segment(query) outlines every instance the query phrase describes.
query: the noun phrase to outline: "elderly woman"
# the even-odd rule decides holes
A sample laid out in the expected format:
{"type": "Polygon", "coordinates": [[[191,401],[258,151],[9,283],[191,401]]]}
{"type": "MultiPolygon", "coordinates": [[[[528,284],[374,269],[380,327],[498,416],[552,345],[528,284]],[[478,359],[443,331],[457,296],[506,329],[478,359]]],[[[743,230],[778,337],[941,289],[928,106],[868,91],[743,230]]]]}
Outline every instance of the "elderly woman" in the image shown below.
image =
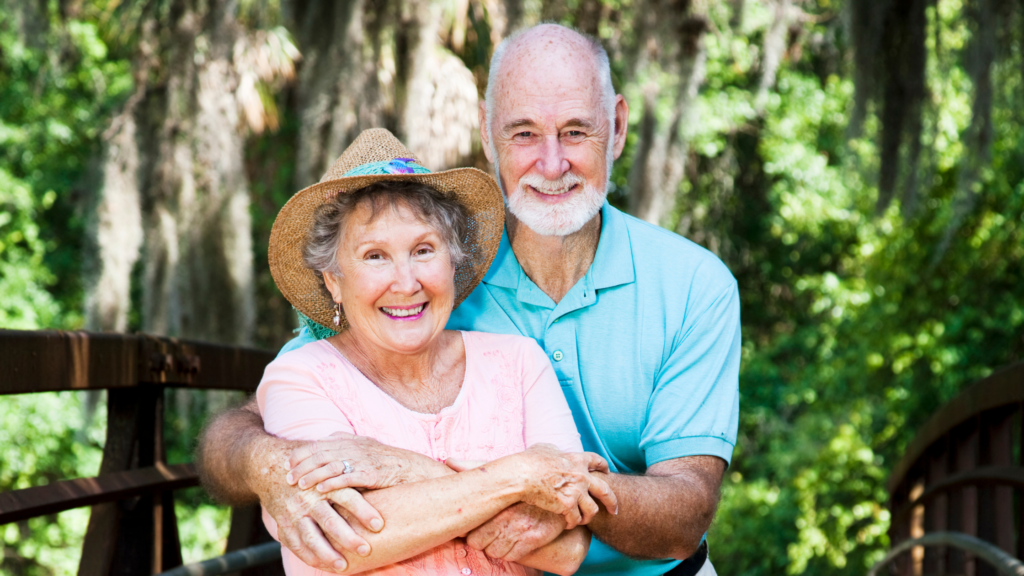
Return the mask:
{"type": "MultiPolygon", "coordinates": [[[[297,193],[280,212],[271,236],[270,261],[276,283],[310,328],[323,339],[283,354],[268,367],[256,395],[268,431],[284,438],[315,440],[339,432],[359,435],[405,451],[406,465],[416,467],[418,480],[366,493],[365,498],[384,517],[377,533],[354,526],[371,546],[348,556],[344,574],[369,571],[386,574],[523,574],[541,571],[572,573],[585,556],[591,536],[583,525],[598,511],[591,494],[614,511],[616,503],[606,484],[589,472],[608,468],[599,456],[582,452],[578,433],[547,357],[535,342],[524,337],[445,330],[451,310],[478,284],[493,258],[502,229],[503,205],[494,179],[472,168],[432,173],[412,162],[409,153],[387,130],[364,131],[318,184],[297,193]],[[519,501],[565,516],[567,532],[517,563],[494,560],[466,546],[460,537],[519,501]],[[449,459],[487,461],[486,465],[457,472],[444,464],[449,459]]],[[[317,573],[284,548],[285,571],[292,576],[317,573]]],[[[340,473],[357,474],[350,461],[336,463],[340,473]]],[[[269,531],[276,535],[274,520],[264,513],[269,531]]]]}

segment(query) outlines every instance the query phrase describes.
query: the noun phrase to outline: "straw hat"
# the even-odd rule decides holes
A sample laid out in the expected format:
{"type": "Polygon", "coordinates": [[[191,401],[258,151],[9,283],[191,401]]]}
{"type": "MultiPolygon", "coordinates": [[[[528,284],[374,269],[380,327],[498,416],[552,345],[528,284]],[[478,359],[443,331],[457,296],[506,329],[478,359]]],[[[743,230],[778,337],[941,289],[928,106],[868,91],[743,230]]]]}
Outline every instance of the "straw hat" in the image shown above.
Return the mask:
{"type": "Polygon", "coordinates": [[[382,180],[420,182],[431,186],[462,204],[469,214],[469,238],[465,239],[467,258],[455,271],[456,308],[479,283],[488,270],[498,248],[504,225],[504,204],[499,187],[491,176],[475,168],[460,168],[434,173],[417,164],[415,158],[395,136],[385,129],[370,129],[361,133],[327,171],[319,182],[296,193],[279,212],[271,232],[268,259],[272,275],[280,291],[299,313],[304,323],[320,338],[331,335],[347,328],[348,324],[342,313],[340,329],[334,327],[334,302],[323,292],[321,281],[315,272],[305,267],[302,251],[313,222],[316,209],[340,193],[348,193],[382,180]],[[318,325],[312,326],[307,319],[318,325]]]}

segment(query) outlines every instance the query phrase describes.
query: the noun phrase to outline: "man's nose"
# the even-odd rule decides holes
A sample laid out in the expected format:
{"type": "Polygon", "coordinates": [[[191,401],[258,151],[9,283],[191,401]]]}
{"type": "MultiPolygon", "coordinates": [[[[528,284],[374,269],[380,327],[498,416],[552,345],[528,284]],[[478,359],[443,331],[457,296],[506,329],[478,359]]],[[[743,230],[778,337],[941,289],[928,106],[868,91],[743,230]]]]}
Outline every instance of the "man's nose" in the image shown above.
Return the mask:
{"type": "Polygon", "coordinates": [[[395,268],[396,275],[391,288],[393,292],[410,296],[420,291],[421,285],[416,276],[412,261],[397,262],[395,268]]]}
{"type": "Polygon", "coordinates": [[[540,157],[536,165],[541,175],[549,180],[556,180],[568,171],[570,167],[568,161],[565,156],[565,151],[562,143],[556,134],[544,138],[541,145],[540,157]]]}

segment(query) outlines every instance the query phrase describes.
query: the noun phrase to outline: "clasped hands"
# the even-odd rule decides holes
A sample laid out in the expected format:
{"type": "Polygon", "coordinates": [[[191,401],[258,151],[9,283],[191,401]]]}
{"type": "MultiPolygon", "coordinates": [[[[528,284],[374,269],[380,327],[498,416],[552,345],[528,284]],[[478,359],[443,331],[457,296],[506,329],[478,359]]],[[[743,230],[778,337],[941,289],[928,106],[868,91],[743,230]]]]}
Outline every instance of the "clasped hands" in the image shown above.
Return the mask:
{"type": "Polygon", "coordinates": [[[362,497],[362,492],[439,477],[478,467],[514,482],[521,495],[521,503],[507,509],[466,535],[467,544],[493,558],[515,561],[554,540],[565,530],[588,523],[599,511],[598,501],[613,514],[617,512],[616,497],[599,473],[608,473],[607,461],[594,453],[563,453],[552,445],[538,444],[521,453],[508,456],[489,463],[451,460],[441,463],[420,454],[388,446],[372,439],[339,432],[319,441],[306,443],[292,451],[286,464],[287,474],[272,497],[262,499],[268,511],[278,524],[278,539],[306,564],[322,570],[343,570],[347,565],[341,552],[368,555],[371,547],[340,514],[374,532],[382,531],[385,519],[362,497]]]}

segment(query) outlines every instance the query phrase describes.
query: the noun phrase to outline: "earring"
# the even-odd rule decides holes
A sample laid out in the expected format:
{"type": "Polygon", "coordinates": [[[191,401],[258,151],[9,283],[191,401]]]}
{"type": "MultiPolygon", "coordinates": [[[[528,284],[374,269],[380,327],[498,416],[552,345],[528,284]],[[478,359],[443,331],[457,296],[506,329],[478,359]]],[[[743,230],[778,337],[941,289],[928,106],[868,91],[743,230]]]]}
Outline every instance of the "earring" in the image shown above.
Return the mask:
{"type": "Polygon", "coordinates": [[[340,326],[341,314],[341,304],[336,302],[335,307],[335,315],[333,321],[335,326],[340,326]]]}

